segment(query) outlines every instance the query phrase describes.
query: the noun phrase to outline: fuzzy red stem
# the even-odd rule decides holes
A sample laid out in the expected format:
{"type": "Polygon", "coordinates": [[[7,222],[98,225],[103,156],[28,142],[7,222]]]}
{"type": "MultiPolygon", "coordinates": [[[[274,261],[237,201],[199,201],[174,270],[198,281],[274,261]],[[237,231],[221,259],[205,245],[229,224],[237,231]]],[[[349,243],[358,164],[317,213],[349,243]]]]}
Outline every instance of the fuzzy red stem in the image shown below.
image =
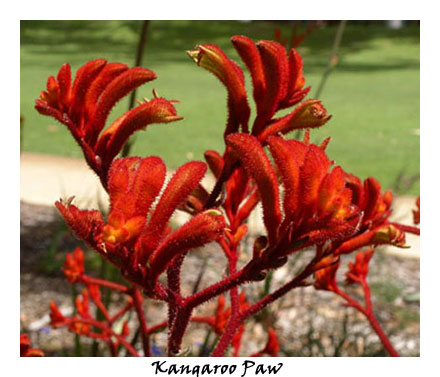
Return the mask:
{"type": "Polygon", "coordinates": [[[410,233],[417,235],[420,235],[420,228],[413,226],[396,223],[391,222],[390,224],[395,226],[401,230],[405,232],[410,233]]]}
{"type": "Polygon", "coordinates": [[[184,300],[184,305],[191,309],[231,289],[235,286],[242,284],[245,280],[245,268],[242,269],[221,281],[214,284],[195,294],[188,297],[184,300]]]}
{"type": "Polygon", "coordinates": [[[277,299],[284,295],[291,290],[301,285],[305,278],[306,278],[314,271],[310,268],[314,265],[314,259],[303,271],[292,280],[275,291],[252,305],[235,318],[230,320],[220,340],[211,356],[216,357],[223,356],[232,339],[242,322],[258,312],[277,299]]]}
{"type": "Polygon", "coordinates": [[[396,351],[375,317],[372,310],[371,301],[371,297],[369,287],[364,278],[361,282],[364,292],[366,304],[365,308],[361,305],[352,297],[346,293],[338,289],[335,293],[337,294],[347,301],[348,304],[363,314],[368,320],[374,331],[375,331],[385,348],[392,357],[400,357],[399,353],[396,351]]]}
{"type": "MultiPolygon", "coordinates": [[[[204,323],[209,325],[214,328],[216,326],[215,325],[211,317],[193,317],[189,320],[192,322],[199,323],[204,323]]],[[[168,321],[164,321],[160,323],[153,326],[149,327],[147,333],[150,335],[161,330],[165,329],[168,325],[168,321]]]]}
{"type": "Polygon", "coordinates": [[[142,343],[145,357],[151,357],[150,346],[150,340],[148,334],[148,330],[144,311],[142,307],[142,303],[143,299],[141,293],[136,287],[132,295],[135,309],[137,314],[142,338],[142,343]]]}
{"type": "Polygon", "coordinates": [[[231,342],[234,336],[241,324],[244,319],[243,319],[242,315],[231,316],[231,317],[225,330],[219,341],[216,346],[216,347],[211,355],[213,357],[219,357],[223,356],[227,348],[231,342]]]}
{"type": "Polygon", "coordinates": [[[101,300],[95,300],[95,299],[93,296],[92,299],[93,301],[97,307],[101,312],[104,316],[106,320],[110,323],[112,322],[106,307],[104,305],[101,300]]]}
{"type": "Polygon", "coordinates": [[[165,321],[153,326],[152,326],[148,328],[148,332],[147,332],[149,335],[161,330],[167,327],[168,325],[168,321],[165,321]]]}
{"type": "MultiPolygon", "coordinates": [[[[231,289],[230,293],[231,309],[231,316],[230,321],[232,321],[240,316],[240,300],[238,292],[238,286],[236,286],[231,289]]],[[[230,273],[231,275],[235,273],[236,272],[237,258],[238,260],[237,250],[235,247],[233,250],[229,250],[229,267],[230,273]]]]}
{"type": "Polygon", "coordinates": [[[215,328],[215,324],[213,318],[214,317],[197,317],[195,316],[191,318],[191,322],[198,323],[204,323],[210,325],[214,330],[215,328]]]}
{"type": "Polygon", "coordinates": [[[74,125],[70,118],[66,118],[64,122],[63,122],[67,127],[78,144],[82,150],[86,161],[90,168],[96,173],[99,178],[104,189],[108,192],[107,177],[107,171],[103,171],[100,165],[97,164],[95,153],[91,147],[86,143],[83,137],[78,134],[77,129],[74,125]]]}
{"type": "Polygon", "coordinates": [[[89,275],[83,275],[82,277],[82,281],[86,284],[94,284],[107,288],[114,290],[120,291],[124,293],[128,293],[128,288],[125,286],[120,284],[105,280],[88,276],[89,275]]]}
{"type": "Polygon", "coordinates": [[[366,305],[366,315],[372,327],[380,339],[386,349],[392,357],[398,357],[400,356],[393,346],[375,317],[373,311],[372,306],[370,289],[368,284],[365,278],[361,282],[364,292],[365,299],[366,305]]]}
{"type": "MultiPolygon", "coordinates": [[[[179,297],[178,301],[181,302],[180,290],[180,272],[182,264],[184,260],[185,255],[182,255],[173,261],[172,265],[167,269],[168,290],[174,293],[172,297],[179,297]]],[[[176,317],[179,309],[178,304],[175,299],[168,301],[168,328],[173,330],[174,326],[176,317]]],[[[170,330],[168,342],[169,346],[172,344],[171,336],[174,332],[170,330]]]]}
{"type": "Polygon", "coordinates": [[[118,354],[117,349],[117,348],[114,342],[111,341],[111,339],[108,339],[107,343],[108,343],[112,357],[117,357],[118,354]]]}
{"type": "Polygon", "coordinates": [[[173,325],[172,329],[169,336],[169,343],[168,356],[177,356],[180,352],[182,342],[185,331],[189,323],[192,312],[192,310],[186,307],[182,307],[178,309],[173,325]]]}
{"type": "Polygon", "coordinates": [[[123,338],[118,334],[113,331],[110,327],[96,320],[92,319],[80,318],[81,319],[75,318],[71,318],[73,319],[67,319],[65,323],[66,324],[72,323],[75,322],[81,322],[85,324],[89,324],[102,330],[106,333],[110,335],[115,337],[123,347],[124,347],[133,355],[131,356],[139,357],[139,355],[132,345],[123,338]]]}
{"type": "Polygon", "coordinates": [[[111,323],[113,323],[132,308],[133,304],[130,302],[123,308],[112,316],[109,321],[111,323]]]}
{"type": "Polygon", "coordinates": [[[373,314],[372,313],[366,317],[369,320],[370,324],[376,333],[379,337],[382,343],[386,349],[392,357],[398,357],[400,356],[398,352],[396,351],[386,335],[373,314]]]}

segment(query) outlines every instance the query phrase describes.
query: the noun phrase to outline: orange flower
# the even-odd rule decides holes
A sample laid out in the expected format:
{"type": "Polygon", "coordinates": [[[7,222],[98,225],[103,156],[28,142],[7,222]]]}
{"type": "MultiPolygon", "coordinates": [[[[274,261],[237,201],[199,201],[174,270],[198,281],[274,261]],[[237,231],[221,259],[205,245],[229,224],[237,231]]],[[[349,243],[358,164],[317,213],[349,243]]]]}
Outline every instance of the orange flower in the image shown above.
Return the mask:
{"type": "Polygon", "coordinates": [[[75,283],[79,281],[84,273],[84,253],[80,247],[77,247],[72,254],[67,252],[65,262],[63,266],[63,271],[65,275],[67,280],[72,283],[75,283]]]}
{"type": "MultiPolygon", "coordinates": [[[[336,279],[336,274],[340,264],[339,260],[335,263],[330,264],[326,267],[322,268],[315,272],[315,280],[314,285],[315,289],[320,290],[325,290],[332,291],[336,292],[338,289],[338,285],[336,279]]],[[[326,258],[334,258],[331,256],[326,258]]]]}
{"type": "Polygon", "coordinates": [[[349,262],[348,266],[349,270],[346,274],[346,282],[349,284],[358,283],[367,278],[368,272],[369,262],[373,255],[375,250],[373,247],[365,251],[360,251],[356,254],[355,259],[355,263],[349,262]]]}
{"type": "Polygon", "coordinates": [[[59,327],[65,324],[66,320],[66,319],[62,313],[61,313],[56,304],[53,300],[50,303],[50,314],[51,326],[55,328],[59,327]]]}
{"type": "Polygon", "coordinates": [[[279,350],[280,350],[280,346],[278,338],[273,328],[269,326],[268,333],[268,339],[264,349],[250,356],[257,357],[259,357],[265,355],[263,354],[268,354],[269,356],[274,357],[278,356],[279,350]]]}

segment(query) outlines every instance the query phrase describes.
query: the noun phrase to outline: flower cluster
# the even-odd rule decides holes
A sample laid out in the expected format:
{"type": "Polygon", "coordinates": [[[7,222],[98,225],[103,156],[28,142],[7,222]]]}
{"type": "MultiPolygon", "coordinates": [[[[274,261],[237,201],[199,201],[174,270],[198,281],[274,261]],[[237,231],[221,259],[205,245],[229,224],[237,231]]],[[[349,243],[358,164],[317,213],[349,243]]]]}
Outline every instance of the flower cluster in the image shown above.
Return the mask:
{"type": "Polygon", "coordinates": [[[177,114],[172,101],[161,98],[153,90],[154,98],[149,101],[145,101],[138,106],[121,116],[104,130],[108,116],[115,104],[137,87],[156,78],[156,74],[148,69],[140,67],[129,68],[127,65],[119,63],[109,63],[104,59],[96,59],[85,64],[78,70],[72,84],[70,64],[64,64],[60,69],[56,77],[50,76],[47,82],[47,90],[40,93],[40,99],[36,100],[35,108],[41,114],[50,116],[66,126],[82,150],[86,161],[99,177],[105,187],[108,170],[112,162],[132,134],[152,123],[167,123],[181,119],[177,114]]]}
{"type": "MultiPolygon", "coordinates": [[[[128,311],[136,312],[145,357],[151,355],[150,338],[156,331],[168,330],[168,356],[182,355],[182,341],[190,321],[206,323],[216,335],[212,356],[223,356],[231,343],[234,356],[238,356],[246,320],[293,289],[313,284],[315,288],[334,292],[366,316],[391,354],[396,354],[373,315],[367,282],[368,264],[376,246],[384,244],[405,248],[405,232],[419,232],[416,228],[390,222],[392,195],[390,191],[383,192],[377,180],[371,177],[363,181],[334,164],[325,151],[330,138],[317,145],[310,142],[310,129],[324,125],[331,117],[318,99],[303,100],[311,88],[305,86],[302,58],[294,48],[288,51],[279,43],[271,41],[254,42],[245,36],[234,36],[232,43],[251,75],[256,114],[252,121],[243,70],[217,46],[210,44],[200,45],[187,53],[196,63],[216,76],[227,89],[228,116],[224,134],[225,146],[224,154],[211,150],[205,152],[206,163],[199,161],[188,162],[179,167],[165,185],[167,169],[161,158],[155,156],[115,158],[132,134],[152,123],[165,123],[181,119],[171,101],[155,96],[121,116],[104,131],[106,120],[114,105],[136,87],[155,78],[155,74],[147,69],[99,60],[89,62],[79,69],[72,85],[69,65],[63,65],[56,78],[51,77],[36,103],[38,112],[53,117],[66,125],[82,149],[87,162],[99,177],[109,195],[110,207],[107,217],[97,210],[81,210],[72,203],[72,199],[57,201],[56,206],[76,236],[118,268],[126,281],[125,285],[89,276],[85,273],[83,252],[80,248],[67,255],[63,270],[71,284],[83,283],[85,288],[75,301],[76,311],[72,317],[67,317],[51,302],[51,319],[53,327],[67,327],[71,332],[107,342],[112,355],[117,355],[119,345],[135,356],[140,355],[129,341],[130,331],[125,321],[120,332],[115,331],[115,323],[128,311]],[[181,268],[187,253],[215,241],[221,248],[227,261],[227,275],[218,281],[185,297],[181,289],[181,268]],[[289,255],[313,248],[314,256],[301,272],[292,274],[284,284],[253,303],[246,298],[242,284],[266,279],[268,270],[279,268],[287,262],[289,255]],[[336,277],[341,255],[356,252],[355,262],[349,265],[346,282],[361,284],[367,301],[365,308],[340,289],[336,277]],[[252,251],[248,254],[243,241],[249,230],[246,221],[259,202],[262,206],[265,232],[254,239],[252,251]],[[168,309],[168,320],[154,325],[147,324],[142,305],[145,296],[165,302],[168,309]],[[126,305],[112,316],[101,298],[100,287],[118,291],[128,297],[126,305]],[[213,316],[193,316],[194,309],[217,297],[219,302],[213,316]],[[177,229],[170,228],[170,219],[180,209],[192,217],[177,229]],[[211,191],[201,184],[208,166],[216,181],[211,191]],[[287,139],[286,135],[297,129],[306,129],[304,140],[287,139]],[[88,307],[91,300],[105,319],[95,318],[88,307]],[[285,115],[277,116],[277,112],[293,107],[285,115]],[[225,292],[229,292],[230,305],[226,306],[225,292]]],[[[280,345],[274,329],[269,323],[267,345],[253,356],[278,355],[280,345]]],[[[420,212],[414,211],[416,222],[420,212]]]]}
{"type": "Polygon", "coordinates": [[[85,241],[107,259],[120,268],[126,277],[144,287],[154,284],[160,274],[165,271],[173,259],[177,256],[216,240],[220,236],[225,225],[223,218],[218,211],[209,210],[199,213],[174,232],[168,226],[169,220],[176,209],[197,186],[205,174],[206,168],[202,162],[189,162],[180,167],[175,173],[162,193],[153,211],[149,210],[161,190],[165,180],[166,168],[162,160],[156,157],[139,158],[130,157],[115,160],[109,171],[108,188],[110,199],[110,212],[106,223],[99,211],[82,211],[72,204],[59,201],[56,205],[70,227],[80,239],[85,241]]]}

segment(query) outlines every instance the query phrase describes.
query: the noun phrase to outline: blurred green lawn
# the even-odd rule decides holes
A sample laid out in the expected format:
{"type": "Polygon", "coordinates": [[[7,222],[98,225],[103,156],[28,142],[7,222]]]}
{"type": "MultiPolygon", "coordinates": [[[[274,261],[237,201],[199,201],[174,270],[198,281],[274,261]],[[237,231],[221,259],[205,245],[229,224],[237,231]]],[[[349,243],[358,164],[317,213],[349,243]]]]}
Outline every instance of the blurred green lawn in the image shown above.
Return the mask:
{"type": "MultiPolygon", "coordinates": [[[[419,108],[420,88],[419,84],[420,66],[419,26],[414,25],[398,30],[389,30],[380,24],[363,25],[353,22],[348,24],[343,39],[337,68],[331,75],[321,96],[324,105],[333,116],[332,120],[321,129],[312,131],[312,139],[317,142],[330,135],[333,139],[328,148],[329,156],[347,170],[362,177],[376,176],[385,188],[396,188],[397,177],[401,176],[399,192],[419,195],[419,179],[413,186],[404,184],[420,172],[420,112],[419,108]]],[[[226,118],[225,91],[215,77],[195,65],[184,51],[202,43],[216,43],[234,58],[238,58],[229,41],[231,35],[244,34],[256,39],[272,39],[275,26],[281,28],[285,37],[290,35],[290,24],[261,21],[246,23],[229,21],[151,21],[143,65],[157,72],[158,79],[141,87],[137,96],[151,97],[151,89],[156,88],[162,97],[181,100],[177,112],[184,117],[183,121],[166,125],[154,125],[137,135],[132,155],[161,155],[169,168],[175,168],[189,159],[202,159],[204,149],[223,150],[222,135],[226,118]]],[[[87,61],[100,57],[133,65],[141,21],[21,21],[21,114],[24,118],[23,151],[81,157],[81,152],[63,126],[56,125],[52,119],[39,115],[33,108],[34,101],[45,87],[47,76],[56,74],[62,63],[69,62],[74,70],[87,61]]],[[[314,94],[326,65],[336,29],[331,26],[313,32],[298,49],[303,54],[306,85],[313,85],[309,98],[314,94]]],[[[122,101],[112,113],[112,119],[126,110],[129,101],[122,101]]]]}

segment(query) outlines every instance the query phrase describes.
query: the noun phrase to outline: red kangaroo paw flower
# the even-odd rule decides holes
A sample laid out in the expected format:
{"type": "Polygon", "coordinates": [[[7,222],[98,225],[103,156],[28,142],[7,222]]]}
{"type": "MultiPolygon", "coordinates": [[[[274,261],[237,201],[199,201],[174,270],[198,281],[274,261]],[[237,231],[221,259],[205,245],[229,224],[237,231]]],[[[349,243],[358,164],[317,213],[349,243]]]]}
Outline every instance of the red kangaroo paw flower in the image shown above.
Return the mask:
{"type": "Polygon", "coordinates": [[[102,162],[103,166],[109,165],[113,159],[120,151],[130,136],[135,132],[141,129],[145,129],[149,124],[156,123],[167,123],[182,119],[177,113],[172,103],[164,98],[155,98],[138,106],[126,113],[115,121],[112,125],[103,132],[98,140],[96,148],[96,153],[102,157],[102,162]]]}
{"type": "Polygon", "coordinates": [[[132,240],[139,235],[145,226],[146,218],[145,216],[136,216],[131,218],[127,218],[116,211],[113,211],[109,216],[108,220],[108,224],[104,226],[102,232],[101,237],[102,241],[113,245],[116,244],[122,244],[131,240],[132,240]]]}
{"type": "Polygon", "coordinates": [[[219,178],[224,166],[224,161],[222,156],[217,152],[212,150],[207,150],[209,151],[205,151],[204,156],[207,163],[212,173],[215,177],[217,179],[219,178]]]}
{"type": "Polygon", "coordinates": [[[301,249],[308,246],[323,244],[326,242],[339,242],[351,237],[355,236],[358,231],[361,218],[361,214],[359,213],[348,219],[344,219],[339,221],[333,221],[329,219],[322,221],[324,223],[322,228],[308,232],[306,230],[304,233],[305,243],[301,245],[301,249]]]}
{"type": "Polygon", "coordinates": [[[322,150],[314,145],[310,145],[303,164],[300,170],[301,188],[300,193],[302,205],[304,209],[304,216],[309,216],[317,210],[320,186],[331,164],[330,160],[322,150]]]}
{"type": "Polygon", "coordinates": [[[91,83],[89,88],[88,88],[85,100],[87,121],[89,130],[86,135],[88,141],[90,145],[94,145],[98,136],[104,126],[103,122],[101,129],[93,125],[95,112],[96,106],[101,95],[112,81],[130,68],[126,65],[121,63],[108,63],[102,70],[95,80],[91,83]]]}
{"type": "Polygon", "coordinates": [[[40,96],[43,100],[47,102],[49,106],[56,107],[60,106],[59,105],[60,90],[57,82],[53,76],[50,76],[47,81],[46,88],[47,88],[47,92],[41,92],[40,96]]]}
{"type": "Polygon", "coordinates": [[[156,78],[155,73],[147,69],[139,67],[134,67],[121,73],[111,81],[110,81],[102,92],[96,105],[93,117],[93,126],[96,135],[104,128],[109,113],[116,103],[132,91],[141,85],[156,78]]]}
{"type": "Polygon", "coordinates": [[[264,221],[268,234],[270,243],[274,241],[276,237],[278,227],[281,221],[281,215],[279,199],[279,192],[278,183],[275,172],[262,146],[254,136],[243,134],[234,134],[227,137],[226,142],[238,156],[248,174],[254,179],[259,189],[263,207],[264,221]]]}
{"type": "Polygon", "coordinates": [[[245,224],[241,224],[238,228],[234,235],[234,236],[231,242],[231,249],[233,249],[237,247],[246,235],[248,232],[248,226],[245,224]]]}
{"type": "Polygon", "coordinates": [[[277,110],[279,102],[284,98],[287,92],[288,78],[288,62],[285,50],[283,46],[276,42],[268,41],[260,41],[256,44],[260,53],[265,77],[265,88],[264,99],[260,107],[260,111],[257,115],[252,131],[252,135],[258,135],[270,120],[277,110]]]}
{"type": "Polygon", "coordinates": [[[322,269],[327,268],[333,265],[338,263],[340,261],[340,257],[332,254],[330,254],[318,261],[314,266],[313,271],[316,272],[322,269]]]}
{"type": "Polygon", "coordinates": [[[98,302],[101,301],[101,294],[99,286],[96,284],[88,284],[88,289],[90,296],[94,302],[98,302]]]}
{"type": "Polygon", "coordinates": [[[31,346],[29,338],[27,334],[20,334],[20,357],[43,357],[44,355],[43,351],[39,349],[31,348],[31,346]]]}
{"type": "Polygon", "coordinates": [[[269,327],[268,332],[268,338],[267,342],[265,346],[262,350],[250,355],[252,357],[261,357],[267,354],[272,357],[274,357],[278,356],[278,355],[280,348],[279,342],[276,334],[272,327],[269,327]]]}
{"type": "Polygon", "coordinates": [[[255,43],[250,38],[243,36],[235,36],[231,38],[232,43],[250,72],[253,85],[253,95],[256,105],[258,114],[262,111],[263,101],[266,88],[266,82],[264,74],[263,64],[261,58],[260,53],[255,43]]]}
{"type": "Polygon", "coordinates": [[[303,76],[303,62],[300,54],[295,50],[291,49],[289,53],[289,62],[288,83],[286,95],[282,100],[278,106],[279,109],[282,109],[290,107],[298,103],[303,100],[310,90],[310,86],[304,89],[303,88],[305,84],[305,79],[303,76]]]}
{"type": "Polygon", "coordinates": [[[323,259],[323,263],[326,258],[328,258],[329,266],[324,268],[322,268],[315,272],[315,280],[314,285],[315,289],[320,290],[325,290],[337,292],[338,288],[336,277],[336,273],[340,265],[339,259],[335,264],[333,256],[329,256],[323,259]]]}
{"type": "Polygon", "coordinates": [[[275,135],[279,133],[286,134],[296,129],[311,128],[320,127],[330,120],[331,115],[328,115],[326,110],[319,100],[312,100],[312,99],[303,102],[291,113],[283,117],[276,119],[265,129],[258,136],[259,140],[264,141],[271,135],[275,135]]]}
{"type": "Polygon", "coordinates": [[[249,181],[249,177],[242,168],[237,168],[231,175],[225,185],[225,190],[226,197],[223,203],[224,208],[230,213],[236,213],[239,207],[246,195],[250,189],[249,181]]]}
{"type": "Polygon", "coordinates": [[[70,332],[80,335],[84,335],[86,336],[90,334],[91,329],[91,325],[86,323],[82,323],[81,321],[72,321],[69,326],[68,329],[70,332]]]}
{"type": "Polygon", "coordinates": [[[225,310],[226,302],[224,295],[219,295],[218,300],[217,307],[214,319],[215,329],[216,334],[220,336],[223,332],[226,327],[230,314],[230,308],[226,309],[225,310]]]}
{"type": "Polygon", "coordinates": [[[360,251],[356,254],[355,259],[355,263],[349,262],[348,266],[349,270],[346,274],[346,283],[349,284],[358,283],[366,278],[368,274],[369,262],[373,255],[375,250],[373,247],[365,251],[360,251]]]}
{"type": "Polygon", "coordinates": [[[164,183],[166,172],[166,166],[160,158],[154,156],[146,158],[132,157],[119,159],[114,161],[109,171],[109,176],[110,212],[108,223],[103,229],[102,236],[102,240],[111,244],[123,243],[133,239],[139,235],[144,228],[146,221],[147,215],[153,202],[160,191],[164,183]]]}
{"type": "Polygon", "coordinates": [[[247,219],[253,210],[261,200],[260,196],[260,192],[256,189],[255,190],[251,192],[251,193],[245,201],[239,208],[237,212],[235,220],[235,224],[233,224],[233,225],[234,230],[237,226],[237,224],[241,224],[243,221],[247,219]]]}
{"type": "Polygon", "coordinates": [[[300,189],[300,168],[304,159],[307,147],[302,143],[294,141],[288,141],[278,137],[269,137],[268,142],[270,151],[280,172],[284,188],[284,197],[283,204],[285,215],[294,220],[295,220],[298,214],[300,189]]]}
{"type": "Polygon", "coordinates": [[[268,333],[268,339],[264,349],[260,352],[260,355],[268,354],[269,356],[274,357],[278,356],[278,354],[280,350],[280,346],[278,338],[273,328],[269,326],[268,333]]]}
{"type": "Polygon", "coordinates": [[[50,322],[52,327],[55,328],[65,325],[66,319],[62,313],[61,313],[56,304],[55,301],[51,301],[50,304],[50,322]]]}
{"type": "Polygon", "coordinates": [[[81,295],[76,297],[75,301],[75,305],[79,315],[84,318],[90,318],[89,295],[87,288],[84,288],[81,295]]]}
{"type": "Polygon", "coordinates": [[[361,206],[364,202],[363,194],[363,188],[362,181],[358,177],[348,173],[345,173],[346,185],[352,192],[352,203],[362,209],[361,206]]]}
{"type": "Polygon", "coordinates": [[[240,326],[237,331],[234,335],[231,341],[231,344],[233,351],[232,353],[233,357],[239,357],[239,351],[241,347],[241,343],[243,335],[245,328],[244,324],[240,326]]]}
{"type": "Polygon", "coordinates": [[[151,70],[139,67],[129,68],[125,64],[117,63],[108,63],[103,59],[98,59],[87,63],[78,69],[72,85],[70,67],[67,63],[62,66],[56,78],[50,77],[47,83],[47,91],[41,92],[40,97],[35,103],[35,107],[40,114],[52,116],[67,127],[83,151],[86,161],[99,177],[105,189],[107,189],[107,175],[112,161],[132,134],[152,123],[166,123],[182,119],[177,114],[172,101],[157,97],[129,111],[117,119],[108,129],[101,133],[111,110],[117,102],[140,85],[157,77],[151,70]]]}
{"type": "Polygon", "coordinates": [[[70,229],[75,233],[77,237],[85,241],[90,245],[93,246],[95,236],[100,233],[104,223],[102,215],[99,211],[95,210],[87,211],[89,210],[79,210],[75,205],[71,205],[60,200],[55,205],[65,220],[70,229]]]}
{"type": "Polygon", "coordinates": [[[66,111],[66,110],[70,103],[71,97],[71,68],[69,64],[64,64],[60,69],[57,75],[57,79],[59,87],[59,103],[60,109],[66,111]]]}
{"type": "Polygon", "coordinates": [[[376,179],[369,177],[364,182],[364,196],[363,194],[364,202],[362,206],[364,213],[364,217],[365,221],[369,220],[377,213],[378,207],[380,203],[381,193],[381,188],[379,183],[376,179]]]}
{"type": "Polygon", "coordinates": [[[335,251],[335,255],[346,254],[350,253],[353,251],[366,246],[375,245],[388,244],[399,247],[404,248],[406,247],[405,242],[405,233],[395,226],[393,225],[387,224],[369,231],[368,231],[350,239],[340,245],[335,251]]]}
{"type": "Polygon", "coordinates": [[[97,59],[87,63],[78,69],[71,91],[71,103],[69,111],[69,115],[72,121],[78,124],[81,129],[85,129],[81,121],[81,118],[85,111],[85,108],[84,104],[88,88],[93,81],[99,74],[106,64],[106,59],[97,59]]]}
{"type": "MultiPolygon", "coordinates": [[[[293,48],[287,55],[283,46],[278,42],[262,40],[256,43],[244,36],[234,36],[230,40],[250,72],[253,85],[253,95],[256,105],[257,115],[252,128],[252,134],[259,137],[263,142],[267,136],[276,134],[280,130],[287,132],[296,128],[317,127],[323,124],[330,118],[323,107],[314,103],[306,109],[300,108],[295,117],[289,116],[275,120],[271,119],[277,111],[291,106],[302,101],[309,91],[311,87],[303,89],[305,82],[303,75],[303,63],[300,55],[293,48]],[[269,133],[259,136],[270,123],[274,128],[269,133]]],[[[241,124],[241,132],[248,133],[248,122],[250,113],[245,90],[243,73],[236,63],[229,59],[221,49],[214,45],[202,45],[187,53],[198,64],[214,74],[226,87],[228,91],[228,97],[229,115],[225,135],[238,132],[241,124]]]]}
{"type": "Polygon", "coordinates": [[[159,246],[154,252],[148,262],[150,273],[149,278],[154,283],[159,275],[166,270],[167,267],[175,257],[183,254],[192,249],[200,247],[219,238],[226,224],[222,216],[216,213],[212,209],[195,216],[185,224],[165,238],[159,246]]]}
{"type": "Polygon", "coordinates": [[[154,226],[154,229],[162,233],[162,232],[168,223],[169,219],[179,204],[181,204],[198,185],[206,173],[206,166],[203,162],[197,161],[191,161],[179,167],[169,182],[158,203],[152,215],[149,226],[154,226]]]}
{"type": "Polygon", "coordinates": [[[67,253],[66,255],[65,262],[63,266],[63,273],[65,274],[66,278],[69,282],[74,283],[78,282],[81,278],[85,271],[84,264],[84,254],[83,250],[78,246],[73,253],[67,253]]]}
{"type": "Polygon", "coordinates": [[[240,125],[243,132],[247,132],[250,113],[250,109],[247,100],[243,73],[240,67],[232,60],[228,58],[225,54],[218,46],[210,44],[198,45],[195,50],[188,51],[188,55],[199,65],[215,75],[221,81],[228,91],[228,107],[229,111],[225,135],[239,131],[240,125]]]}
{"type": "Polygon", "coordinates": [[[166,167],[162,160],[158,157],[153,156],[148,158],[131,157],[118,159],[114,161],[109,171],[109,176],[108,180],[109,184],[110,204],[111,204],[110,211],[117,210],[121,212],[125,217],[130,218],[136,216],[146,216],[152,204],[162,188],[166,174],[166,167]]]}
{"type": "Polygon", "coordinates": [[[324,178],[319,191],[318,206],[318,215],[323,215],[327,213],[331,213],[332,218],[337,220],[347,218],[354,210],[351,204],[352,194],[351,190],[345,187],[345,180],[344,173],[341,167],[337,166],[324,178]]]}
{"type": "Polygon", "coordinates": [[[138,242],[137,248],[139,252],[141,264],[145,263],[149,256],[158,245],[163,235],[165,229],[171,216],[178,206],[181,205],[201,181],[206,172],[206,164],[198,161],[194,161],[185,164],[178,168],[168,184],[159,201],[153,213],[145,231],[143,233],[138,242]]]}
{"type": "Polygon", "coordinates": [[[352,191],[352,201],[360,210],[364,212],[363,225],[365,229],[376,227],[385,223],[391,213],[392,196],[392,192],[389,190],[382,194],[379,182],[374,178],[367,178],[362,185],[360,179],[350,174],[345,173],[346,186],[352,191]]]}

